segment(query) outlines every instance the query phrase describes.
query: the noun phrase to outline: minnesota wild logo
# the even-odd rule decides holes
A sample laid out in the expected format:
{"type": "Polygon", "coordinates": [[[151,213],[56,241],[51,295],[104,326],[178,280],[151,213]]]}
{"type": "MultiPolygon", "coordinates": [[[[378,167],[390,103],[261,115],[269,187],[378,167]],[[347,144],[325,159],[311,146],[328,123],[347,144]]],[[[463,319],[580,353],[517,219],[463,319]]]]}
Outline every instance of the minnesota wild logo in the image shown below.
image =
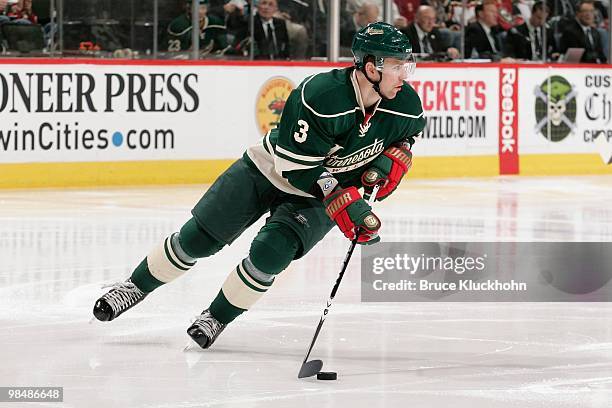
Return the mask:
{"type": "Polygon", "coordinates": [[[258,129],[263,137],[270,129],[278,126],[282,112],[286,103],[287,98],[295,85],[288,79],[284,77],[273,77],[264,83],[257,95],[256,108],[256,117],[258,129]]]}
{"type": "Polygon", "coordinates": [[[366,33],[369,35],[380,35],[384,34],[384,30],[375,28],[373,27],[369,27],[366,29],[366,33]]]}
{"type": "Polygon", "coordinates": [[[555,75],[543,81],[541,85],[536,87],[534,92],[536,96],[535,109],[535,113],[537,124],[535,128],[536,132],[541,134],[546,138],[553,142],[558,142],[564,140],[568,135],[576,130],[576,91],[572,85],[563,77],[555,75]]]}

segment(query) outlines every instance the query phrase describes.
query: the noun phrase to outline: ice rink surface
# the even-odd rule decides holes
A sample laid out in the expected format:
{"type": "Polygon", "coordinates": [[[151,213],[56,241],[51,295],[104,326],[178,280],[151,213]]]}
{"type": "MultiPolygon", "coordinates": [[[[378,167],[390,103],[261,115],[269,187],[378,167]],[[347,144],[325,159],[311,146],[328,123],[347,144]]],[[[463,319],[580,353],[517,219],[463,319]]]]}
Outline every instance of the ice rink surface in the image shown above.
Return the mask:
{"type": "MultiPolygon", "coordinates": [[[[90,322],[93,303],[103,292],[101,285],[125,279],[155,243],[182,225],[205,186],[126,189],[1,191],[0,199],[0,386],[64,386],[64,403],[32,404],[9,403],[0,406],[101,407],[376,407],[479,408],[586,407],[609,408],[612,404],[612,305],[605,303],[360,303],[359,251],[355,255],[311,357],[324,359],[324,369],[338,371],[338,381],[298,380],[296,375],[337,274],[348,244],[336,229],[313,251],[282,274],[261,302],[229,326],[210,350],[183,349],[189,340],[185,332],[191,319],[211,302],[229,271],[243,258],[260,223],[214,257],[200,261],[190,273],[150,295],[144,302],[111,323],[90,322]]],[[[612,241],[612,177],[462,179],[458,180],[406,180],[392,198],[374,206],[384,223],[380,235],[387,241],[612,241]]]]}

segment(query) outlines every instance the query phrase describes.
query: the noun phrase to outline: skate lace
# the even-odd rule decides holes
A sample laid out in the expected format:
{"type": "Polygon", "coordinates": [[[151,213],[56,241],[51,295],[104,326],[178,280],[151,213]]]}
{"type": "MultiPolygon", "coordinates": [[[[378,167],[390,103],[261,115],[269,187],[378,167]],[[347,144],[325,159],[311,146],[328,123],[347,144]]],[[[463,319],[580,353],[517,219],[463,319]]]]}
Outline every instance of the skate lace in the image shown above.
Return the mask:
{"type": "Polygon", "coordinates": [[[195,320],[193,324],[200,328],[205,335],[210,338],[216,335],[219,330],[223,328],[223,324],[219,322],[208,312],[207,313],[199,315],[195,320]]]}
{"type": "Polygon", "coordinates": [[[119,282],[103,286],[102,288],[113,288],[108,292],[103,297],[116,313],[117,312],[125,310],[144,296],[144,292],[139,289],[131,282],[119,282]]]}

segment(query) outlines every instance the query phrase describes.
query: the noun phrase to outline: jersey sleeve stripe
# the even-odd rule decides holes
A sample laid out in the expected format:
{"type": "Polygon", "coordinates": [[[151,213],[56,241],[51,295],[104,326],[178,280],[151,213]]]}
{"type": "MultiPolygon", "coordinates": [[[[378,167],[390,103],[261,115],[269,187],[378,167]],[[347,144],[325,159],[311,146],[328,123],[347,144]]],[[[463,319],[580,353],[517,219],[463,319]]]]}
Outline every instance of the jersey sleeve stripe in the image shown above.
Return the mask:
{"type": "Polygon", "coordinates": [[[302,87],[301,94],[302,104],[314,114],[317,116],[325,118],[331,118],[338,117],[353,113],[358,110],[361,108],[357,107],[350,110],[343,112],[335,114],[322,114],[314,110],[306,101],[304,96],[305,92],[306,85],[313,79],[315,75],[314,75],[306,81],[302,87]]]}
{"type": "Polygon", "coordinates": [[[304,162],[314,162],[319,163],[326,158],[323,156],[308,156],[294,153],[281,147],[278,145],[276,145],[275,149],[277,153],[279,153],[288,158],[293,159],[304,162]]]}
{"type": "Polygon", "coordinates": [[[264,137],[263,142],[263,146],[267,153],[273,155],[273,149],[270,143],[269,138],[270,132],[268,132],[264,137]]]}
{"type": "Polygon", "coordinates": [[[182,36],[184,35],[192,30],[192,26],[190,26],[186,28],[182,31],[177,33],[178,32],[174,32],[170,26],[167,28],[167,32],[171,35],[176,36],[182,36]]]}
{"type": "Polygon", "coordinates": [[[297,163],[293,161],[290,161],[284,158],[279,155],[274,155],[274,167],[276,171],[279,175],[283,176],[283,172],[289,171],[300,170],[306,170],[314,168],[320,166],[320,164],[305,164],[297,163]]]}
{"type": "Polygon", "coordinates": [[[322,164],[322,161],[316,162],[312,162],[299,160],[291,158],[279,152],[275,152],[274,157],[279,157],[289,162],[306,166],[310,166],[310,167],[322,164]]]}
{"type": "Polygon", "coordinates": [[[377,111],[382,112],[384,112],[400,116],[402,116],[417,119],[423,116],[423,112],[422,112],[418,115],[412,115],[404,113],[394,111],[382,108],[378,108],[377,111]]]}

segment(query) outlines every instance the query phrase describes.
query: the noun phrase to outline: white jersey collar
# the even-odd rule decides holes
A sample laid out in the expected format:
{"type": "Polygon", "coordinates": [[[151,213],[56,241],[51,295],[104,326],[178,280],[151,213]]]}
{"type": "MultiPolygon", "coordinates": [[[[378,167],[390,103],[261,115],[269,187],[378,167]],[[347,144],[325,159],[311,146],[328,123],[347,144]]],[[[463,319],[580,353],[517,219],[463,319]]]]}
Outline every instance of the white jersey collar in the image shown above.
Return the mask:
{"type": "MultiPolygon", "coordinates": [[[[356,76],[357,69],[355,68],[351,73],[350,77],[358,104],[361,111],[365,118],[366,113],[358,82],[356,76]]],[[[379,98],[375,105],[371,116],[374,115],[379,105],[383,98],[379,98]]]]}

